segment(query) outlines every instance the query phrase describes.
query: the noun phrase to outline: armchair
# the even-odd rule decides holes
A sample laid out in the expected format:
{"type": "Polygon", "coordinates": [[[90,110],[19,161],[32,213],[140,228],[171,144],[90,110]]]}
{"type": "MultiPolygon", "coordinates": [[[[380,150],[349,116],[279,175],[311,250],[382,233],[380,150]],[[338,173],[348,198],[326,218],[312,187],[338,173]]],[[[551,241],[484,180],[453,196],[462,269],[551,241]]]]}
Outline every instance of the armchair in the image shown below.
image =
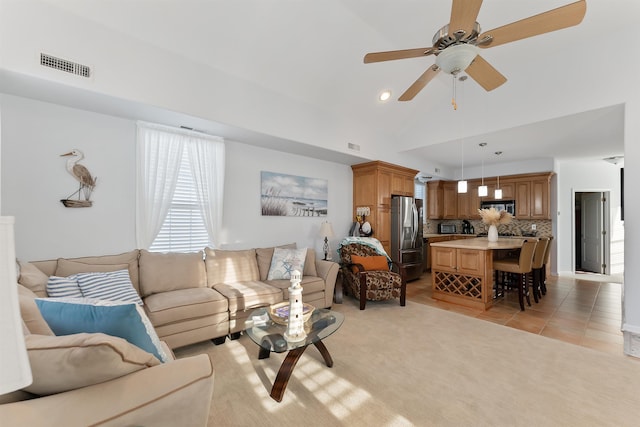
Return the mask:
{"type": "Polygon", "coordinates": [[[383,265],[379,269],[375,264],[379,259],[366,260],[365,258],[380,257],[379,253],[372,247],[359,243],[350,243],[340,247],[340,256],[345,294],[350,294],[359,299],[360,305],[360,310],[365,310],[366,300],[378,301],[391,299],[400,297],[400,306],[406,306],[406,277],[404,269],[396,262],[388,260],[388,257],[384,256],[383,265]],[[388,269],[388,261],[391,265],[392,270],[388,269]]]}

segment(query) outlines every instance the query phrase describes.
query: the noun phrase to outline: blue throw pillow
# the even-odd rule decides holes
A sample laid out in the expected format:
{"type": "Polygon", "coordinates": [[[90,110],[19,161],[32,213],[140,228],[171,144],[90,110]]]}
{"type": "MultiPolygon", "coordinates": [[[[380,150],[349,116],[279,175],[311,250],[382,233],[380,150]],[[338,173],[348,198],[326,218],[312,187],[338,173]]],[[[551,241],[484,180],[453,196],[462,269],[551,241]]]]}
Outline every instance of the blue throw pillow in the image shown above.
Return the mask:
{"type": "Polygon", "coordinates": [[[144,350],[154,355],[163,362],[167,362],[167,357],[163,350],[158,337],[151,323],[141,307],[134,303],[113,302],[86,298],[36,298],[36,303],[43,317],[56,336],[69,335],[79,333],[101,333],[122,338],[144,350]]]}

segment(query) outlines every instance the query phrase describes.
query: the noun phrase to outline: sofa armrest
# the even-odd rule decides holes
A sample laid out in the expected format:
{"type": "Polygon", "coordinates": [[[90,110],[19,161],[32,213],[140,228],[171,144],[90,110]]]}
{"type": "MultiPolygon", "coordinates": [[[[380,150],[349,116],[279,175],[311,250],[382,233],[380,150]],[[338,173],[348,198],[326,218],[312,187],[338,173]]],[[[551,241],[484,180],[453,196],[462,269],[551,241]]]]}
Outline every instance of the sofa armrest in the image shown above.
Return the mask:
{"type": "Polygon", "coordinates": [[[204,353],[149,368],[106,382],[58,394],[23,401],[0,405],[0,415],[3,425],[22,425],[35,427],[59,425],[68,427],[93,425],[106,426],[138,425],[143,426],[184,426],[203,427],[207,425],[212,397],[214,380],[214,372],[209,356],[204,353]]]}
{"type": "Polygon", "coordinates": [[[339,269],[339,264],[331,261],[323,260],[316,260],[316,268],[318,276],[324,280],[325,284],[325,308],[331,307],[333,302],[333,298],[336,280],[339,269]]]}

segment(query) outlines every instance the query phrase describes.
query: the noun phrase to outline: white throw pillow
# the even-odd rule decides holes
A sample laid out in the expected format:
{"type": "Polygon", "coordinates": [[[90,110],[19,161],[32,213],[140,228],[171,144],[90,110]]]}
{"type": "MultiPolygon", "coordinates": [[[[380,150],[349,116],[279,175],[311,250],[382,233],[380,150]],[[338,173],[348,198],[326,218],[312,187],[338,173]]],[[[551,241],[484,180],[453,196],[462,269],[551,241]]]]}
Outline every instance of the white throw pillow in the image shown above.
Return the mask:
{"type": "Polygon", "coordinates": [[[286,249],[275,247],[268,275],[267,280],[290,279],[291,277],[291,273],[295,270],[299,271],[301,275],[303,274],[307,248],[297,249],[286,249]]]}

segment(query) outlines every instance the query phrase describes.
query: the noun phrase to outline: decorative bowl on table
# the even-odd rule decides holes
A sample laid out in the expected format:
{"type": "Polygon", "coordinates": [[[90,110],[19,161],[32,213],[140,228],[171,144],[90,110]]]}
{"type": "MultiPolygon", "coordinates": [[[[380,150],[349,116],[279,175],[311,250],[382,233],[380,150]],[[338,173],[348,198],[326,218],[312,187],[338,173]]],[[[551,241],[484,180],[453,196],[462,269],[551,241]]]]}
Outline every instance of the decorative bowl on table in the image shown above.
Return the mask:
{"type": "MultiPolygon", "coordinates": [[[[287,301],[270,306],[268,310],[269,317],[276,323],[282,325],[287,325],[288,321],[289,309],[289,302],[287,301]]],[[[307,303],[303,303],[303,321],[306,322],[309,320],[312,314],[315,309],[315,307],[307,303]]]]}

